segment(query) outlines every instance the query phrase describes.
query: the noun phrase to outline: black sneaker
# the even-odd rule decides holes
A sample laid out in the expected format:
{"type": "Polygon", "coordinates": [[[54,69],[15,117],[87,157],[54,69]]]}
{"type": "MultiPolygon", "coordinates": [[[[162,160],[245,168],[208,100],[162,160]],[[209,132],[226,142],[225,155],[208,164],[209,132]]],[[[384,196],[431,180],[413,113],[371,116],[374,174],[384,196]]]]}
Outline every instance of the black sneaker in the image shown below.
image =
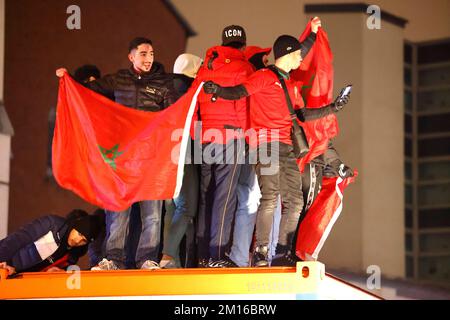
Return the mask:
{"type": "Polygon", "coordinates": [[[207,266],[210,268],[238,268],[239,266],[232,261],[229,257],[225,257],[224,259],[217,260],[213,260],[211,258],[207,266]]]}
{"type": "Polygon", "coordinates": [[[283,254],[280,254],[276,255],[272,260],[271,266],[280,266],[295,267],[297,262],[301,260],[290,251],[287,252],[283,254]]]}
{"type": "Polygon", "coordinates": [[[269,264],[268,259],[268,246],[264,245],[261,245],[256,247],[254,252],[253,253],[252,262],[252,266],[255,267],[268,267],[269,264]]]}
{"type": "Polygon", "coordinates": [[[205,258],[201,258],[203,259],[199,259],[198,262],[198,268],[208,268],[208,266],[209,260],[205,258]]]}

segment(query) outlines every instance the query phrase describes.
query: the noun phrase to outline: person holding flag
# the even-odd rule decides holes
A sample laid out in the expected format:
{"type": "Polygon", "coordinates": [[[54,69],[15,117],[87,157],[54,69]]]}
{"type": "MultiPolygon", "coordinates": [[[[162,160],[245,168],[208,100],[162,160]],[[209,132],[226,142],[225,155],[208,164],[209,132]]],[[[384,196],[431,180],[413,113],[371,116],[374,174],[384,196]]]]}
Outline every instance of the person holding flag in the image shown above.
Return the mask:
{"type": "MultiPolygon", "coordinates": [[[[233,263],[223,263],[224,266],[231,266],[248,267],[250,263],[249,258],[249,253],[253,237],[256,220],[256,216],[261,196],[254,166],[247,166],[242,168],[237,187],[238,204],[236,212],[233,234],[233,242],[228,259],[233,263]]],[[[269,64],[268,57],[273,48],[263,48],[256,46],[247,46],[244,51],[246,59],[251,62],[256,71],[266,68],[269,64]]],[[[315,36],[321,24],[320,17],[315,17],[311,23],[312,33],[302,42],[302,57],[306,56],[315,42],[315,36]]],[[[252,97],[250,97],[250,108],[252,108],[252,97]]]]}
{"type": "MultiPolygon", "coordinates": [[[[302,223],[308,215],[308,212],[312,205],[318,206],[315,201],[322,189],[322,185],[323,179],[338,178],[345,179],[354,177],[354,173],[351,168],[344,164],[330,140],[328,148],[324,153],[314,159],[309,163],[305,165],[304,170],[301,175],[302,179],[302,190],[304,202],[298,225],[296,234],[299,234],[299,228],[302,226],[302,230],[309,229],[317,230],[317,226],[313,225],[303,226],[302,223]]],[[[288,257],[282,254],[278,254],[272,257],[271,266],[294,266],[296,261],[295,257],[288,257]]],[[[272,229],[273,234],[277,232],[275,225],[278,224],[281,218],[281,209],[277,207],[274,217],[274,223],[272,229]]],[[[292,252],[296,252],[297,245],[301,248],[304,245],[296,235],[296,241],[291,248],[292,252]]],[[[276,247],[277,238],[272,237],[270,247],[276,247]]],[[[322,211],[327,211],[327,206],[325,202],[320,207],[322,211]]],[[[309,242],[308,238],[302,235],[303,241],[309,242]]],[[[303,253],[301,260],[306,260],[303,253]]],[[[318,213],[311,213],[315,215],[318,213]]]]}
{"type": "MultiPolygon", "coordinates": [[[[297,232],[296,248],[292,248],[303,261],[317,256],[335,221],[340,213],[343,195],[342,191],[350,182],[354,181],[354,177],[357,173],[343,163],[333,145],[331,140],[338,132],[337,117],[332,114],[322,118],[317,119],[302,124],[307,134],[310,149],[307,155],[297,161],[302,174],[302,188],[304,200],[304,204],[297,232]],[[319,196],[319,200],[314,200],[319,196]]],[[[302,97],[309,108],[319,108],[331,100],[333,88],[333,56],[329,44],[326,32],[320,29],[314,46],[311,50],[311,54],[302,61],[301,67],[291,73],[291,78],[302,84],[302,97]]],[[[278,254],[271,265],[295,265],[295,260],[286,258],[278,254]]],[[[307,39],[314,31],[312,18],[299,40],[307,39]]],[[[281,211],[278,207],[274,217],[274,225],[281,219],[281,211]]],[[[272,237],[271,249],[276,246],[277,236],[272,237]]],[[[272,232],[276,234],[277,230],[274,226],[272,232]]]]}
{"type": "MultiPolygon", "coordinates": [[[[154,61],[154,52],[152,40],[142,37],[137,37],[130,42],[128,58],[132,65],[129,69],[120,70],[114,74],[108,75],[86,84],[88,88],[126,107],[150,112],[161,111],[174,103],[178,99],[173,87],[173,81],[169,74],[165,73],[163,65],[158,62],[154,61]]],[[[141,213],[142,228],[135,259],[137,267],[143,269],[158,269],[160,236],[161,228],[162,200],[145,200],[139,202],[141,213]]],[[[111,222],[109,235],[106,245],[106,257],[96,266],[91,270],[125,269],[125,244],[129,230],[129,226],[131,206],[127,209],[120,211],[105,210],[107,215],[111,222]]],[[[116,165],[113,159],[121,154],[117,145],[111,149],[106,147],[99,147],[106,161],[113,165],[113,171],[116,165]]],[[[63,77],[67,71],[62,68],[56,71],[57,77],[63,77]]],[[[107,130],[116,130],[112,127],[107,130]]]]}
{"type": "Polygon", "coordinates": [[[303,203],[303,198],[301,190],[301,176],[293,150],[291,136],[292,120],[283,86],[279,81],[284,81],[299,121],[303,122],[321,118],[339,111],[348,103],[349,96],[320,108],[304,108],[297,82],[290,80],[289,72],[298,68],[302,61],[300,40],[288,35],[279,36],[273,46],[275,65],[272,69],[261,69],[253,74],[241,84],[233,87],[223,87],[211,81],[205,82],[204,87],[205,92],[225,99],[234,100],[253,95],[254,102],[250,111],[251,128],[255,130],[257,138],[253,143],[257,149],[258,155],[256,170],[262,196],[260,205],[258,209],[256,225],[256,246],[253,253],[252,265],[257,267],[268,266],[268,247],[273,215],[277,202],[278,195],[282,195],[283,213],[280,229],[277,252],[289,256],[293,255],[291,249],[294,242],[294,237],[303,203]],[[269,155],[270,161],[266,159],[261,159],[261,155],[269,155]]]}

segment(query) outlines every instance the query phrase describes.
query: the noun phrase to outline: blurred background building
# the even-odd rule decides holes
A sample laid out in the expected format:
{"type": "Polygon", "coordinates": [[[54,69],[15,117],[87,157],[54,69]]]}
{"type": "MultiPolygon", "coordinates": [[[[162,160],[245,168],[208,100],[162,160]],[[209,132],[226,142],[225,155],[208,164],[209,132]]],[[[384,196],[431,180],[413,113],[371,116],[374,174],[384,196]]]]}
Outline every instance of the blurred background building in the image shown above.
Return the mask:
{"type": "Polygon", "coordinates": [[[242,25],[246,30],[248,44],[270,47],[279,34],[300,35],[309,18],[320,16],[334,55],[336,95],[344,85],[351,83],[354,87],[350,104],[339,114],[340,132],[335,144],[345,162],[360,172],[356,182],[346,190],[343,211],[321,253],[320,259],[329,269],[366,278],[369,266],[378,266],[386,279],[406,279],[412,283],[429,284],[450,287],[450,18],[450,0],[375,0],[365,3],[348,0],[245,0],[229,0],[225,2],[202,0],[134,0],[130,1],[84,0],[65,1],[0,0],[0,97],[7,111],[0,115],[0,238],[38,216],[49,213],[64,214],[74,207],[94,209],[74,195],[58,187],[46,171],[48,140],[48,111],[56,104],[57,80],[53,71],[63,65],[71,71],[84,63],[96,64],[105,75],[127,66],[127,45],[132,36],[143,35],[153,39],[157,58],[171,71],[174,60],[180,53],[187,52],[202,56],[210,46],[220,44],[222,27],[232,24],[242,25]],[[77,4],[81,10],[81,30],[70,30],[66,28],[67,6],[77,4]],[[380,29],[369,28],[373,11],[367,12],[369,5],[377,5],[381,10],[380,29]],[[13,126],[11,154],[9,150],[13,126]]]}

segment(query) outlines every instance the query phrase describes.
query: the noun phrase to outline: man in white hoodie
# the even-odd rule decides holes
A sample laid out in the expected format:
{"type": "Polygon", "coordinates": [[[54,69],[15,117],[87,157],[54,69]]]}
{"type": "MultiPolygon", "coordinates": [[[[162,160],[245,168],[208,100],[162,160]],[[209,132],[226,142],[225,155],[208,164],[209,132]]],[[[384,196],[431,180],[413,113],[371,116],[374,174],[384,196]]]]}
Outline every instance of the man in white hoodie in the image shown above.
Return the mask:
{"type": "MultiPolygon", "coordinates": [[[[194,141],[192,139],[187,151],[182,185],[179,196],[175,199],[164,202],[166,210],[164,221],[164,241],[163,255],[160,265],[163,268],[194,267],[196,263],[195,252],[195,235],[194,220],[198,211],[199,183],[199,172],[197,166],[193,161],[194,141]],[[183,259],[180,263],[180,245],[186,234],[185,250],[181,253],[183,259]]],[[[187,53],[179,55],[174,64],[173,75],[173,85],[179,97],[183,95],[190,87],[196,76],[197,72],[203,61],[200,57],[187,53]]]]}

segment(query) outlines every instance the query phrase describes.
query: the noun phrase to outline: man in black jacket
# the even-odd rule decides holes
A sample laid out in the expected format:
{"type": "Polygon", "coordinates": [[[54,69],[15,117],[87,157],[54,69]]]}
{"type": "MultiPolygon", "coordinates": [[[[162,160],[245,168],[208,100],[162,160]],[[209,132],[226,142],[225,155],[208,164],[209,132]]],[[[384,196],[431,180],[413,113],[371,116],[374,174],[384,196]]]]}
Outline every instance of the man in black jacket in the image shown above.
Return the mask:
{"type": "MultiPolygon", "coordinates": [[[[137,37],[130,42],[128,58],[132,65],[129,69],[120,70],[114,74],[108,75],[88,83],[87,87],[125,106],[136,109],[153,112],[163,110],[176,101],[176,94],[173,88],[173,81],[171,76],[165,73],[163,65],[154,60],[154,51],[151,40],[141,37],[137,37]]],[[[162,201],[139,201],[141,213],[142,229],[136,254],[135,261],[138,268],[147,269],[159,269],[158,261],[160,238],[162,201]]],[[[109,235],[106,245],[106,257],[92,270],[124,269],[126,260],[125,251],[125,244],[128,233],[131,207],[121,212],[106,211],[106,217],[110,226],[109,235]]],[[[58,69],[56,74],[61,77],[64,73],[65,69],[58,69]]]]}
{"type": "Polygon", "coordinates": [[[89,243],[95,240],[101,231],[103,226],[98,216],[88,215],[85,211],[76,209],[70,212],[66,219],[60,216],[52,215],[44,216],[33,221],[0,241],[0,267],[8,270],[9,274],[19,272],[48,271],[46,272],[60,271],[77,262],[80,257],[86,254],[89,243]]]}

